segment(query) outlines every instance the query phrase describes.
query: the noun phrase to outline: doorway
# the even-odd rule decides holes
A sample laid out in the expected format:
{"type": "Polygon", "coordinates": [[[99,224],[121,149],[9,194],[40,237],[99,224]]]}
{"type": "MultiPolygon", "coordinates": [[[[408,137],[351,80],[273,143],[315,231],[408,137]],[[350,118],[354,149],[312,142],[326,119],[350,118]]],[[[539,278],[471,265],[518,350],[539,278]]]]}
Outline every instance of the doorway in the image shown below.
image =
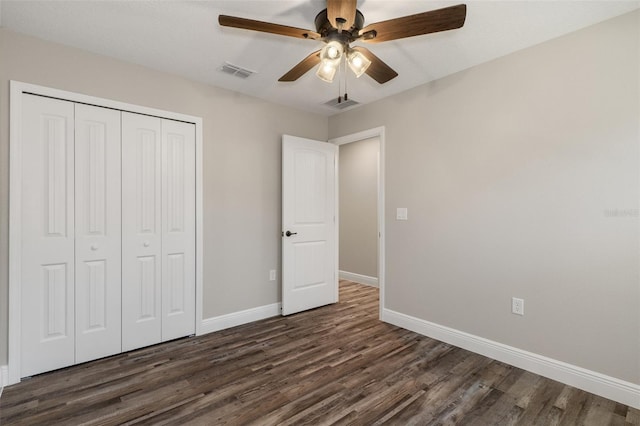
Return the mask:
{"type": "Polygon", "coordinates": [[[384,305],[384,158],[384,127],[380,127],[330,140],[334,144],[339,146],[339,196],[338,219],[340,240],[339,245],[339,278],[379,288],[379,308],[380,316],[384,305]]]}

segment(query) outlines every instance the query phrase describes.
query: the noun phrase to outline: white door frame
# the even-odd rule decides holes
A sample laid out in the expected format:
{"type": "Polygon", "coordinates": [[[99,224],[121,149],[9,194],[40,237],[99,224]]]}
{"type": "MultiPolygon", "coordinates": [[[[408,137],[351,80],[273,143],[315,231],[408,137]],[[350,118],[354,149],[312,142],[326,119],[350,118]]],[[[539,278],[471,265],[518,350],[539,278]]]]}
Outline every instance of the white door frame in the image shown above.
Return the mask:
{"type": "Polygon", "coordinates": [[[22,117],[22,94],[26,93],[136,113],[191,123],[195,124],[196,136],[196,303],[196,335],[202,334],[203,294],[203,167],[202,163],[203,141],[203,122],[202,118],[85,95],[12,80],[10,84],[10,158],[9,219],[9,304],[8,345],[8,385],[20,382],[21,336],[21,273],[21,225],[22,147],[21,135],[22,117]]]}
{"type": "Polygon", "coordinates": [[[381,126],[356,133],[332,139],[329,142],[339,146],[345,144],[359,141],[376,137],[379,139],[378,181],[377,183],[378,191],[377,210],[378,208],[378,230],[379,234],[378,243],[378,275],[379,297],[379,318],[382,319],[382,314],[385,304],[385,233],[384,194],[385,184],[384,186],[385,154],[385,127],[381,126]]]}

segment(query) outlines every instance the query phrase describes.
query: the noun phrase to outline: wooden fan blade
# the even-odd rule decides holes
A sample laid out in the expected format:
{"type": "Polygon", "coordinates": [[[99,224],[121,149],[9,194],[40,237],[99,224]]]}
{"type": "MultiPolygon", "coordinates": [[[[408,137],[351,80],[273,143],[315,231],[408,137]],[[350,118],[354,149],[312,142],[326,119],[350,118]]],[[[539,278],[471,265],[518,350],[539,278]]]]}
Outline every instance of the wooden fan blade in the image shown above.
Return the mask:
{"type": "Polygon", "coordinates": [[[218,21],[221,26],[225,26],[274,34],[292,37],[307,39],[319,39],[321,38],[320,34],[309,30],[277,24],[224,15],[219,15],[218,21]]]}
{"type": "Polygon", "coordinates": [[[338,25],[337,19],[342,17],[345,21],[341,27],[345,30],[349,30],[354,25],[356,14],[356,0],[327,0],[327,16],[329,21],[334,28],[339,28],[338,25]]]}
{"type": "Polygon", "coordinates": [[[368,49],[360,46],[356,46],[351,49],[359,52],[368,58],[372,62],[365,72],[368,75],[379,83],[382,84],[398,76],[398,73],[381,60],[368,49]]]}
{"type": "Polygon", "coordinates": [[[369,25],[361,30],[360,35],[373,30],[377,33],[375,37],[371,39],[364,39],[363,41],[374,43],[388,41],[426,34],[449,30],[459,28],[463,26],[466,18],[466,4],[458,5],[380,22],[369,25]]]}
{"type": "Polygon", "coordinates": [[[312,53],[295,66],[277,81],[284,82],[288,82],[295,81],[315,66],[320,63],[320,50],[312,53]]]}

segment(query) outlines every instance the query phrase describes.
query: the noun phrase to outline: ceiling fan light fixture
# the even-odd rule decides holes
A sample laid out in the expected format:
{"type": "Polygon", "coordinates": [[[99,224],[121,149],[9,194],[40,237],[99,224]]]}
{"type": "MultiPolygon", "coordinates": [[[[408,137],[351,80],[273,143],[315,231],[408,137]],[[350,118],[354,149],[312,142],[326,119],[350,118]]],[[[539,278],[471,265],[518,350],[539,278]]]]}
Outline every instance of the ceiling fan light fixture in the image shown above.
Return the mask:
{"type": "Polygon", "coordinates": [[[321,41],[326,44],[323,48],[312,53],[281,77],[278,81],[294,81],[320,63],[316,73],[322,80],[331,82],[341,66],[343,58],[358,77],[366,73],[381,85],[398,76],[396,72],[370,51],[363,47],[349,48],[350,43],[360,40],[375,43],[390,41],[456,29],[461,27],[465,24],[467,5],[461,4],[378,22],[364,26],[364,16],[357,8],[357,0],[325,0],[327,7],[318,13],[314,21],[316,29],[315,31],[267,22],[219,14],[218,21],[221,26],[230,27],[291,37],[321,41]]]}
{"type": "Polygon", "coordinates": [[[321,51],[320,55],[321,61],[338,61],[341,59],[344,52],[344,47],[340,42],[336,41],[332,41],[327,43],[321,51]]]}
{"type": "Polygon", "coordinates": [[[327,43],[320,52],[320,57],[321,61],[318,67],[316,74],[320,79],[331,84],[334,78],[344,54],[344,47],[342,43],[334,40],[327,43]]]}
{"type": "Polygon", "coordinates": [[[360,52],[350,49],[347,55],[347,62],[350,68],[354,73],[358,77],[365,73],[368,68],[371,64],[371,61],[364,55],[360,52]]]}
{"type": "Polygon", "coordinates": [[[339,65],[339,61],[331,60],[322,60],[317,69],[316,74],[320,79],[328,83],[332,83],[339,65]]]}

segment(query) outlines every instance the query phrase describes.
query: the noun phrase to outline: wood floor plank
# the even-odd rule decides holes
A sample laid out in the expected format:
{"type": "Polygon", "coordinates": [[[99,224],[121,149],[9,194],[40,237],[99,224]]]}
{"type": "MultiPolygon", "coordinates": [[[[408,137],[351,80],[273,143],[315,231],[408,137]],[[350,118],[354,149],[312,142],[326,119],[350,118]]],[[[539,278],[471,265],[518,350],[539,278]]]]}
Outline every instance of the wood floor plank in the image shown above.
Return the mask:
{"type": "Polygon", "coordinates": [[[367,425],[533,425],[640,425],[640,411],[496,361],[379,321],[377,289],[341,280],[339,303],[286,317],[276,317],[197,337],[181,339],[37,376],[5,389],[0,399],[0,424],[5,425],[240,425],[302,425],[306,424],[367,425]]]}
{"type": "Polygon", "coordinates": [[[640,411],[639,409],[629,408],[625,419],[627,423],[636,425],[640,423],[640,411]]]}

